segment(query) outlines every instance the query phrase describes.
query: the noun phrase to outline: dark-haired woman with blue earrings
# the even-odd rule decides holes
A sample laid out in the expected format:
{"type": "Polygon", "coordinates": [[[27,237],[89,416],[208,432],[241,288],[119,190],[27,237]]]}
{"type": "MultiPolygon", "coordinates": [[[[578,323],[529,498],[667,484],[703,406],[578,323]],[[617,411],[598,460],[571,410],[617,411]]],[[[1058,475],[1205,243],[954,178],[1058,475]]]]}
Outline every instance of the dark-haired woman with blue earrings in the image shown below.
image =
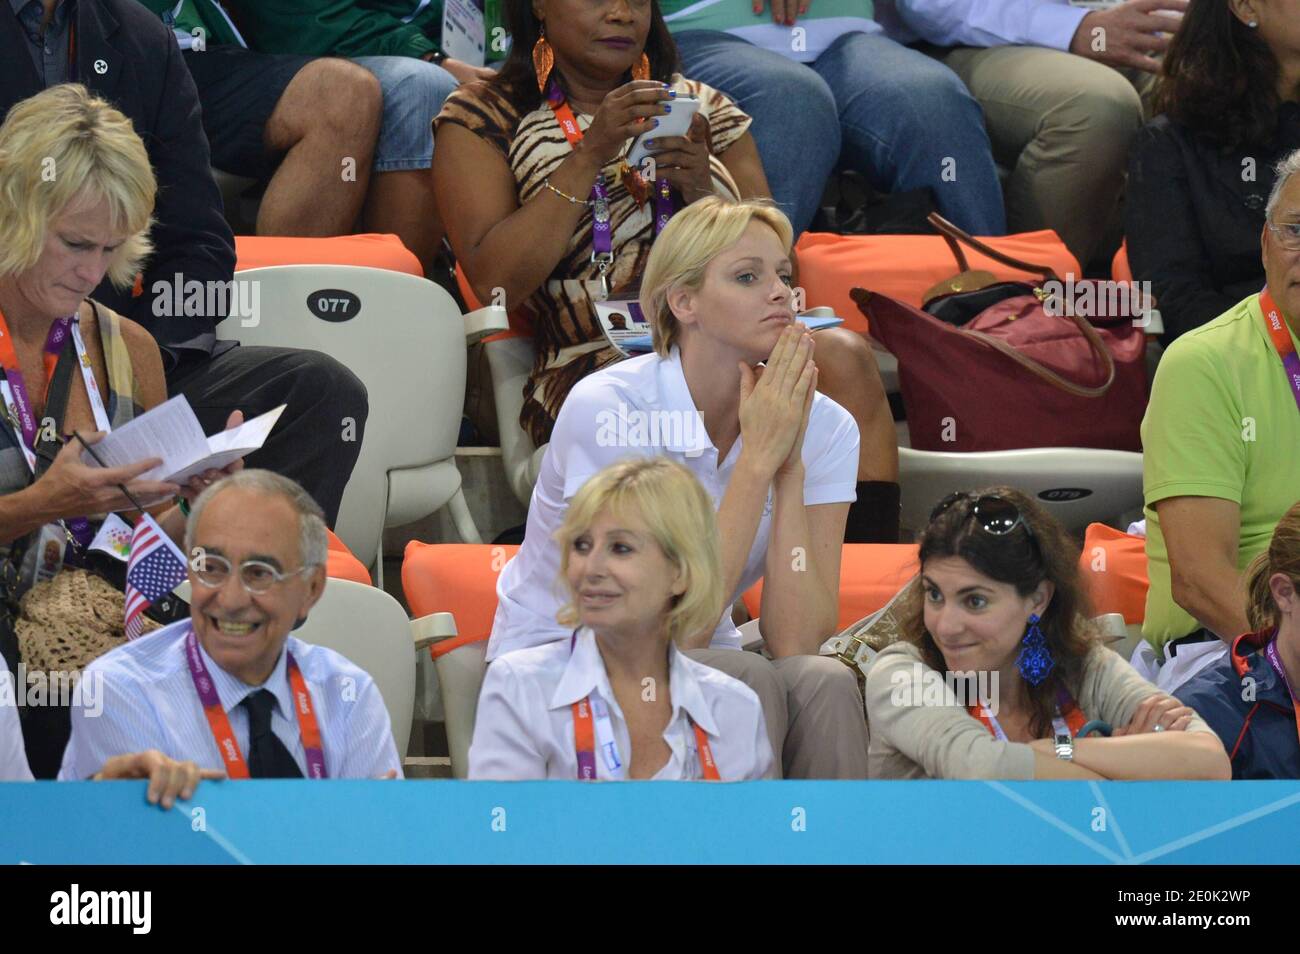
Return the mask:
{"type": "Polygon", "coordinates": [[[1221,742],[1194,711],[1141,678],[1118,654],[1104,647],[1088,620],[1087,598],[1078,571],[1078,550],[1061,527],[1024,494],[1007,487],[950,495],[937,505],[919,543],[920,572],[906,595],[900,614],[901,639],[878,654],[867,676],[865,692],[870,732],[869,771],[870,778],[1028,779],[1228,779],[1231,770],[1221,742]]]}

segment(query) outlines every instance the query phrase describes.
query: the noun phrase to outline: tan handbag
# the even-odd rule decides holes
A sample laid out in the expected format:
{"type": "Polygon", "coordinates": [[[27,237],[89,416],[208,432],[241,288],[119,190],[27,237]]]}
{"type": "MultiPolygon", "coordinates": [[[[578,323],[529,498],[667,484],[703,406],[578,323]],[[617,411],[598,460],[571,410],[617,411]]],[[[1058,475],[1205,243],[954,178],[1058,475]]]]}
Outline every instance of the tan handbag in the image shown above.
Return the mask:
{"type": "MultiPolygon", "coordinates": [[[[125,596],[106,580],[86,570],[65,568],[50,579],[34,585],[21,597],[15,628],[22,661],[29,670],[52,672],[78,672],[98,657],[125,642],[124,626],[125,596]]],[[[152,632],[162,625],[145,617],[144,632],[152,632]]]]}
{"type": "MultiPolygon", "coordinates": [[[[851,669],[857,678],[860,692],[864,691],[866,676],[877,654],[882,650],[899,639],[901,632],[899,614],[901,602],[912,583],[909,583],[899,590],[884,607],[845,628],[827,640],[822,646],[819,654],[836,658],[851,669]]],[[[864,717],[866,716],[864,698],[864,717]]]]}

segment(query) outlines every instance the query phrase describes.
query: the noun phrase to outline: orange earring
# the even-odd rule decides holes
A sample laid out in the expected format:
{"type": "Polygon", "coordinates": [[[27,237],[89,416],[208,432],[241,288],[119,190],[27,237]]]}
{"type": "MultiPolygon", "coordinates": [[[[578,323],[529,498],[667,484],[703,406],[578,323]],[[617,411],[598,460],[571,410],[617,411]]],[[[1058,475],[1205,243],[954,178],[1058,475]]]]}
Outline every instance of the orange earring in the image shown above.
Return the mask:
{"type": "Polygon", "coordinates": [[[634,80],[646,80],[650,79],[651,73],[649,60],[647,55],[643,53],[638,62],[632,69],[632,75],[634,80]]]}
{"type": "Polygon", "coordinates": [[[547,82],[554,65],[554,54],[550,44],[545,37],[543,22],[541,29],[541,33],[532,50],[532,59],[538,83],[539,92],[545,93],[547,82]]]}

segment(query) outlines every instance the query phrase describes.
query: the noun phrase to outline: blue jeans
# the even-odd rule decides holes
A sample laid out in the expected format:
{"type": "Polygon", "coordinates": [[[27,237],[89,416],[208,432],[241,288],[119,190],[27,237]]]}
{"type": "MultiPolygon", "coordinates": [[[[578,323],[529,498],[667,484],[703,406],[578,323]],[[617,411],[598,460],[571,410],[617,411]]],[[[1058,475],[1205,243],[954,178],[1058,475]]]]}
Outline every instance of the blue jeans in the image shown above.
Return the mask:
{"type": "Polygon", "coordinates": [[[850,33],[841,36],[812,63],[804,65],[721,31],[689,30],[674,34],[686,78],[699,80],[730,95],[754,120],[750,128],[776,201],[790,217],[797,235],[809,226],[829,177],[837,167],[855,169],[878,191],[888,193],[931,187],[941,213],[960,227],[977,235],[1005,235],[1006,221],[1002,195],[981,108],[955,73],[931,58],[878,34],[850,33]]]}
{"type": "Polygon", "coordinates": [[[459,81],[442,67],[410,57],[398,56],[361,56],[350,59],[373,73],[380,82],[383,95],[383,116],[372,167],[376,173],[430,168],[433,150],[432,120],[440,111],[444,100],[456,89],[459,81]]]}

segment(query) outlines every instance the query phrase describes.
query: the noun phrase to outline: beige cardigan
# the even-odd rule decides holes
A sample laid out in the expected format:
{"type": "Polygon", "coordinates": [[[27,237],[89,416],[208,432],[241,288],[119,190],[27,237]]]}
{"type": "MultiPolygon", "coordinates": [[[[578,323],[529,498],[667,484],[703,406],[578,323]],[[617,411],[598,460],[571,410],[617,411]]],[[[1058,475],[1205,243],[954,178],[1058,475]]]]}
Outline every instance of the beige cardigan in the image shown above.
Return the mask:
{"type": "MultiPolygon", "coordinates": [[[[980,721],[972,717],[947,693],[942,704],[900,705],[902,699],[924,700],[925,685],[942,676],[923,662],[918,647],[902,642],[888,646],[874,660],[866,678],[865,697],[870,734],[868,778],[875,779],[943,778],[948,779],[1034,779],[1034,753],[1028,744],[996,740],[980,721]]],[[[1140,676],[1127,661],[1108,648],[1097,645],[1086,659],[1080,687],[1069,687],[1087,719],[1101,719],[1116,727],[1127,725],[1140,701],[1160,691],[1140,676]]],[[[1194,716],[1188,731],[1212,732],[1200,716],[1194,716]]]]}

